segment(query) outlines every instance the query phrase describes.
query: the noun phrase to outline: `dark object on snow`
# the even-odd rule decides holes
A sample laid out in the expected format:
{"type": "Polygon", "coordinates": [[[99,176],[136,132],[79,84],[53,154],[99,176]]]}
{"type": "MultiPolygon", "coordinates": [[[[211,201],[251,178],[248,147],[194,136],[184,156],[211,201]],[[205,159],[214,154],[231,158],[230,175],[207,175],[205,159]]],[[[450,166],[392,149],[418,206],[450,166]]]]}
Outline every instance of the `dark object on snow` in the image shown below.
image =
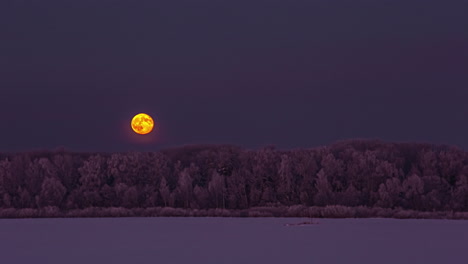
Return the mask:
{"type": "Polygon", "coordinates": [[[319,222],[311,221],[305,221],[307,222],[303,222],[295,224],[284,224],[284,226],[298,226],[313,225],[319,224],[319,222]]]}

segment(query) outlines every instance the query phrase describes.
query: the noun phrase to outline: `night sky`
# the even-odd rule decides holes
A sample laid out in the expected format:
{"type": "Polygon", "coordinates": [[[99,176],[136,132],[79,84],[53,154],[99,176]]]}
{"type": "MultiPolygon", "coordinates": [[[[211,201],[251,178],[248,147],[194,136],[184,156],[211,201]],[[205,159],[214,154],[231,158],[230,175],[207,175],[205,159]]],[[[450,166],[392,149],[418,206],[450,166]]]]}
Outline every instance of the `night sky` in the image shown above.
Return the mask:
{"type": "Polygon", "coordinates": [[[468,1],[356,0],[241,0],[231,1],[209,0],[143,0],[139,1],[107,0],[0,0],[0,151],[20,151],[55,148],[61,146],[73,151],[108,151],[151,150],[188,144],[209,143],[227,143],[252,148],[273,144],[280,148],[314,147],[349,138],[377,138],[389,141],[414,141],[456,145],[468,150],[468,1]],[[129,122],[139,111],[151,114],[157,123],[157,131],[146,138],[132,133],[129,122]]]}

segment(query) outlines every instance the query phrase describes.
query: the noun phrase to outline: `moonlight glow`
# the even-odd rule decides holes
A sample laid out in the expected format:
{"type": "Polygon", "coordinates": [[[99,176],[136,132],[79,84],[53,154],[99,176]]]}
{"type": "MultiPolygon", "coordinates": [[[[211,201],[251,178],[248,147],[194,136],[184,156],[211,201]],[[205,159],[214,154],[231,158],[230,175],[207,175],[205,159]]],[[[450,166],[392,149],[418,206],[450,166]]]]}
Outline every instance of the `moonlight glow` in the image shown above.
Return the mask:
{"type": "Polygon", "coordinates": [[[131,126],[134,132],[142,135],[150,133],[153,130],[154,126],[154,121],[151,116],[148,115],[143,113],[140,113],[133,117],[131,124],[131,126]]]}

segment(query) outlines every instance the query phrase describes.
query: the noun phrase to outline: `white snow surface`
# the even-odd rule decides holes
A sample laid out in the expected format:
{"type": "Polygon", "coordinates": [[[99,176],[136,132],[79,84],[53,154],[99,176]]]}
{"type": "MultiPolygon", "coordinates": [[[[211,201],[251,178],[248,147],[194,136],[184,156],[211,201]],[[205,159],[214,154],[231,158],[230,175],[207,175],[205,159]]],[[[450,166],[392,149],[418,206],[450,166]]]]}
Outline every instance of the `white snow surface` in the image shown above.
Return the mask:
{"type": "Polygon", "coordinates": [[[56,264],[100,264],[104,263],[117,264],[187,264],[198,263],[202,264],[291,263],[305,263],[330,264],[334,263],[379,264],[411,264],[468,263],[468,220],[408,220],[386,219],[317,219],[318,225],[288,226],[284,225],[308,221],[307,219],[287,218],[169,218],[86,218],[64,219],[0,219],[0,263],[11,264],[28,264],[33,263],[56,264]]]}

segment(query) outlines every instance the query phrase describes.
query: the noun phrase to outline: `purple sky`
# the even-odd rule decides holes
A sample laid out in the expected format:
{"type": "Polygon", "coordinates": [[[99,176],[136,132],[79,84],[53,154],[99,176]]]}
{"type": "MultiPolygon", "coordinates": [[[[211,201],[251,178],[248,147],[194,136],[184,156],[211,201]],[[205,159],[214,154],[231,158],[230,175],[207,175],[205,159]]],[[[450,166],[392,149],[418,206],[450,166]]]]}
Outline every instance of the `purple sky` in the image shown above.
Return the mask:
{"type": "Polygon", "coordinates": [[[415,141],[451,144],[468,148],[468,1],[402,0],[387,1],[303,0],[244,0],[230,1],[208,0],[165,0],[161,1],[85,0],[1,0],[0,8],[0,151],[11,151],[63,147],[72,150],[89,151],[151,150],[165,147],[199,143],[230,143],[252,148],[272,144],[282,148],[312,147],[350,138],[377,138],[394,141],[415,141]],[[158,132],[144,139],[130,133],[129,121],[138,111],[152,114],[158,124],[158,132]]]}

